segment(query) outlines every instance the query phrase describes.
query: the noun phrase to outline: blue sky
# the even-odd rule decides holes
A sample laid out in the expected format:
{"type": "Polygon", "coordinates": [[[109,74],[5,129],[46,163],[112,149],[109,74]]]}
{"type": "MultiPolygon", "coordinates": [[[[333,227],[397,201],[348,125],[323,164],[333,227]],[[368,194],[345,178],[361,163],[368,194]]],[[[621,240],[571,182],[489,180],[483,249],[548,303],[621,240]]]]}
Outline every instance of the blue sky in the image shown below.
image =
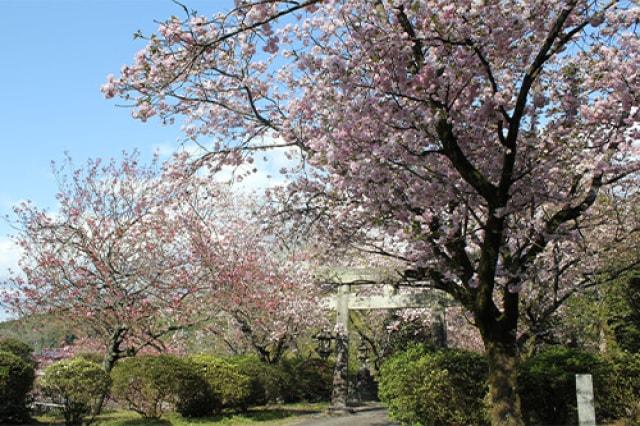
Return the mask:
{"type": "MultiPolygon", "coordinates": [[[[137,149],[147,157],[160,147],[166,152],[167,147],[178,146],[180,127],[165,127],[154,121],[145,124],[132,119],[129,110],[116,107],[116,102],[105,100],[99,90],[109,72],[117,75],[122,64],[130,63],[136,51],[144,45],[144,41],[134,41],[132,34],[139,29],[148,34],[157,28],[156,21],[184,13],[178,6],[169,0],[0,0],[0,82],[2,86],[0,108],[0,212],[2,216],[11,213],[11,206],[18,201],[28,199],[41,206],[54,208],[55,183],[50,172],[50,160],[62,160],[66,150],[79,164],[89,157],[117,157],[121,151],[137,149]]],[[[12,249],[6,236],[11,230],[6,221],[0,221],[0,278],[6,275],[6,268],[15,263],[17,252],[12,249]]],[[[229,8],[231,2],[226,0],[188,0],[186,4],[202,13],[229,8]]]]}

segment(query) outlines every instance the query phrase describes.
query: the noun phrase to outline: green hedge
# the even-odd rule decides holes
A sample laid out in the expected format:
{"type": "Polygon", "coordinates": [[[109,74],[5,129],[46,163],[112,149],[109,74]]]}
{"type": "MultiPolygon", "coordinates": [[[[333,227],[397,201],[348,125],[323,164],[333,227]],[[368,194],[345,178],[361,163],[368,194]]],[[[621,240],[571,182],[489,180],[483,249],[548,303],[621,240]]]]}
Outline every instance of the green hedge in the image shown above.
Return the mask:
{"type": "Polygon", "coordinates": [[[213,408],[213,402],[207,399],[211,392],[208,384],[198,371],[194,365],[186,360],[171,355],[159,355],[157,356],[143,356],[125,359],[119,362],[111,372],[112,382],[112,396],[146,418],[159,418],[167,408],[174,408],[184,416],[196,416],[208,414],[213,408]]]}
{"type": "Polygon", "coordinates": [[[613,391],[610,396],[611,400],[611,405],[618,409],[613,413],[615,418],[625,417],[629,418],[634,424],[640,424],[640,353],[634,353],[622,352],[612,354],[607,360],[609,367],[609,373],[612,377],[614,385],[613,391]]]}
{"type": "Polygon", "coordinates": [[[278,366],[282,373],[285,380],[284,385],[281,390],[281,395],[283,402],[297,402],[301,401],[314,402],[328,401],[331,397],[333,374],[333,363],[316,358],[307,359],[301,358],[290,358],[282,360],[278,366]]]}
{"type": "Polygon", "coordinates": [[[329,399],[331,391],[332,365],[324,361],[313,359],[290,359],[275,365],[263,364],[257,357],[249,356],[222,358],[209,355],[199,355],[183,358],[161,355],[124,359],[112,371],[112,394],[123,406],[150,418],[159,418],[167,408],[173,407],[185,417],[200,417],[218,413],[223,409],[245,409],[251,406],[264,405],[277,402],[320,401],[329,399]]]}
{"type": "Polygon", "coordinates": [[[246,401],[248,406],[257,406],[284,401],[283,395],[286,391],[288,381],[288,377],[279,367],[261,362],[257,356],[237,356],[228,358],[227,361],[236,366],[243,375],[250,377],[250,390],[246,401]]]}
{"type": "Polygon", "coordinates": [[[36,363],[33,357],[33,348],[28,344],[16,339],[10,338],[4,338],[0,340],[0,352],[8,352],[13,354],[17,356],[35,368],[36,367],[36,363]]]}
{"type": "Polygon", "coordinates": [[[55,402],[63,405],[63,412],[66,425],[82,425],[83,417],[91,413],[93,409],[108,391],[111,383],[109,375],[96,363],[83,359],[78,359],[64,360],[53,364],[46,369],[40,383],[44,395],[49,397],[55,402]]]}
{"type": "MultiPolygon", "coordinates": [[[[553,347],[522,362],[519,367],[518,383],[523,415],[528,425],[564,425],[577,424],[575,374],[592,374],[594,383],[596,413],[599,423],[626,418],[634,424],[640,424],[640,354],[619,353],[604,357],[562,347],[553,347]]],[[[488,370],[484,357],[478,354],[454,350],[433,352],[423,346],[415,346],[404,352],[397,354],[384,363],[380,371],[379,398],[388,405],[391,417],[403,424],[438,425],[485,424],[486,420],[483,400],[487,390],[486,381],[488,370]]]]}
{"type": "Polygon", "coordinates": [[[540,353],[520,364],[518,382],[523,414],[528,424],[577,424],[577,418],[575,378],[575,374],[592,374],[595,388],[598,393],[595,399],[596,411],[599,419],[603,417],[602,413],[609,410],[606,401],[606,396],[610,393],[611,385],[606,374],[605,363],[598,357],[592,354],[562,347],[555,347],[540,353]]]}
{"type": "Polygon", "coordinates": [[[528,424],[577,424],[577,416],[575,378],[575,374],[591,374],[593,379],[595,406],[597,421],[602,422],[637,415],[637,409],[640,396],[640,355],[619,354],[608,357],[601,357],[597,355],[563,347],[554,347],[532,357],[521,364],[518,377],[523,413],[528,424]]]}
{"type": "Polygon", "coordinates": [[[190,357],[190,360],[196,367],[198,371],[207,382],[211,390],[212,398],[216,403],[216,412],[223,408],[239,408],[246,409],[249,404],[249,399],[251,392],[251,381],[250,377],[242,373],[239,367],[223,359],[210,355],[198,355],[190,357]]]}
{"type": "Polygon", "coordinates": [[[27,406],[29,394],[32,389],[35,375],[33,366],[16,355],[8,352],[0,352],[0,424],[17,424],[29,421],[29,412],[27,406]]]}
{"type": "Polygon", "coordinates": [[[282,402],[290,403],[304,401],[310,402],[329,401],[331,394],[333,367],[332,363],[318,359],[290,358],[284,359],[277,364],[267,364],[262,362],[255,356],[238,356],[225,359],[230,363],[237,367],[242,374],[249,377],[250,392],[246,400],[246,406],[256,406],[282,402]]]}
{"type": "Polygon", "coordinates": [[[104,355],[100,353],[96,352],[82,352],[77,354],[74,358],[78,359],[82,359],[99,365],[103,365],[104,359],[104,355]]]}
{"type": "Polygon", "coordinates": [[[486,392],[487,363],[482,355],[475,353],[458,350],[444,350],[432,352],[423,346],[414,346],[405,352],[398,353],[383,364],[380,372],[379,397],[389,408],[390,417],[404,424],[439,425],[482,425],[487,423],[483,402],[486,392]]]}

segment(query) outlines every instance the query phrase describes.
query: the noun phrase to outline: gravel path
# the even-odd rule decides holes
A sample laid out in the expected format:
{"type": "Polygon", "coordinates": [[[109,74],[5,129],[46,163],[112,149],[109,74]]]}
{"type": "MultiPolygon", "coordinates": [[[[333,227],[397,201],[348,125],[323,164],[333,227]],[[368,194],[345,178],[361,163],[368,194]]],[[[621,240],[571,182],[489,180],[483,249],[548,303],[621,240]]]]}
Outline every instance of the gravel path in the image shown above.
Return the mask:
{"type": "Polygon", "coordinates": [[[299,423],[294,423],[295,426],[397,426],[397,423],[393,423],[388,419],[386,410],[381,408],[378,408],[340,416],[334,416],[324,415],[317,418],[307,419],[299,423]]]}

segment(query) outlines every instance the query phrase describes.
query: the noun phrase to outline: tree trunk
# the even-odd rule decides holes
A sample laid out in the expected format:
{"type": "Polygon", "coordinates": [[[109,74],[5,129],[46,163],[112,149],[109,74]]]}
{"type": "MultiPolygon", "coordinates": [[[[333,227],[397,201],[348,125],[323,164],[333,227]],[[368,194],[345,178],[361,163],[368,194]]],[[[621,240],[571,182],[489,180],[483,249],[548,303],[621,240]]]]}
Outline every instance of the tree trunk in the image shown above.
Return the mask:
{"type": "MultiPolygon", "coordinates": [[[[99,398],[93,410],[91,421],[86,424],[89,424],[94,420],[96,416],[100,414],[107,396],[107,392],[104,392],[99,398]]],[[[107,374],[111,374],[110,373],[114,366],[116,361],[116,356],[110,352],[105,358],[103,362],[103,368],[107,374]]]]}
{"type": "MultiPolygon", "coordinates": [[[[122,333],[127,329],[121,326],[114,334],[107,350],[103,363],[103,370],[109,375],[120,355],[120,344],[122,340],[122,333]]],[[[105,401],[108,394],[108,392],[104,392],[99,398],[93,410],[92,417],[90,421],[91,423],[95,418],[95,417],[101,413],[105,401]]]]}
{"type": "Polygon", "coordinates": [[[517,373],[518,357],[515,330],[509,330],[494,326],[492,332],[482,333],[489,365],[489,375],[488,380],[489,388],[488,401],[490,405],[489,409],[491,426],[524,426],[519,396],[517,392],[517,373]]]}

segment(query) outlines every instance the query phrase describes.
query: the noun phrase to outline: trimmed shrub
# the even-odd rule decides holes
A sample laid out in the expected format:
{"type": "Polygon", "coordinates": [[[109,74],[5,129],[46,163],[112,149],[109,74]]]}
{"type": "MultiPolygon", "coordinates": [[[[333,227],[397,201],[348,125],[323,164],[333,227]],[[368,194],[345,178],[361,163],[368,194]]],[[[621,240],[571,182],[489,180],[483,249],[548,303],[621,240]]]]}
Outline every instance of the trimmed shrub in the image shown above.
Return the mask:
{"type": "Polygon", "coordinates": [[[487,423],[483,401],[487,390],[486,385],[488,366],[483,356],[476,353],[451,349],[431,352],[423,346],[413,346],[406,351],[397,354],[384,363],[380,370],[379,397],[389,408],[390,417],[404,424],[439,425],[482,425],[487,423]]]}
{"type": "Polygon", "coordinates": [[[29,420],[29,412],[27,406],[29,393],[32,388],[35,375],[33,366],[16,355],[8,352],[0,352],[0,424],[16,424],[25,422],[29,420]]]}
{"type": "Polygon", "coordinates": [[[286,385],[282,391],[282,399],[286,402],[297,402],[301,401],[312,402],[328,401],[331,397],[333,374],[333,363],[316,358],[309,359],[295,358],[281,360],[279,367],[286,377],[286,385]]]}
{"type": "Polygon", "coordinates": [[[168,355],[158,355],[124,359],[117,364],[111,372],[112,382],[112,396],[143,416],[147,418],[159,418],[167,408],[175,407],[182,414],[186,416],[206,415],[208,410],[206,396],[210,391],[206,382],[198,372],[193,364],[177,357],[168,355]]]}
{"type": "Polygon", "coordinates": [[[241,372],[240,368],[225,360],[211,355],[198,355],[190,357],[190,360],[196,367],[198,371],[208,383],[211,390],[213,400],[219,403],[217,410],[221,408],[247,408],[251,391],[251,379],[246,375],[241,372]]]}
{"type": "Polygon", "coordinates": [[[606,399],[609,417],[617,419],[622,418],[627,418],[635,424],[640,424],[640,353],[634,353],[621,352],[619,353],[613,353],[605,359],[606,365],[605,372],[608,376],[607,382],[611,385],[606,399]]]}
{"type": "Polygon", "coordinates": [[[66,425],[82,425],[83,417],[91,413],[99,400],[108,392],[111,381],[109,375],[96,363],[78,358],[69,360],[64,360],[51,365],[45,371],[40,383],[44,395],[50,398],[55,402],[63,405],[63,412],[66,425]]]}
{"type": "Polygon", "coordinates": [[[102,366],[105,358],[103,354],[96,352],[82,352],[77,354],[74,358],[77,359],[82,359],[99,365],[102,366]]]}
{"type": "Polygon", "coordinates": [[[196,386],[191,389],[187,386],[179,390],[178,399],[176,403],[176,411],[184,417],[204,417],[212,415],[220,411],[221,404],[221,400],[214,395],[205,379],[201,376],[197,376],[192,379],[187,380],[187,383],[192,383],[196,386]]]}
{"type": "Polygon", "coordinates": [[[523,414],[528,424],[577,424],[577,418],[575,378],[575,374],[591,374],[593,378],[595,395],[595,404],[596,414],[599,420],[615,418],[620,414],[620,409],[614,396],[616,387],[615,378],[611,373],[610,366],[596,355],[564,347],[554,347],[540,353],[521,363],[519,370],[518,382],[523,414]]]}
{"type": "Polygon", "coordinates": [[[29,345],[17,339],[9,338],[0,339],[0,352],[8,352],[13,354],[17,356],[30,365],[35,368],[36,367],[36,363],[33,357],[33,348],[29,345]]]}
{"type": "Polygon", "coordinates": [[[250,391],[247,397],[246,402],[248,406],[256,406],[279,402],[283,401],[283,394],[286,386],[287,376],[282,370],[275,366],[261,362],[257,356],[239,356],[226,359],[238,368],[241,373],[250,378],[250,391]]]}

